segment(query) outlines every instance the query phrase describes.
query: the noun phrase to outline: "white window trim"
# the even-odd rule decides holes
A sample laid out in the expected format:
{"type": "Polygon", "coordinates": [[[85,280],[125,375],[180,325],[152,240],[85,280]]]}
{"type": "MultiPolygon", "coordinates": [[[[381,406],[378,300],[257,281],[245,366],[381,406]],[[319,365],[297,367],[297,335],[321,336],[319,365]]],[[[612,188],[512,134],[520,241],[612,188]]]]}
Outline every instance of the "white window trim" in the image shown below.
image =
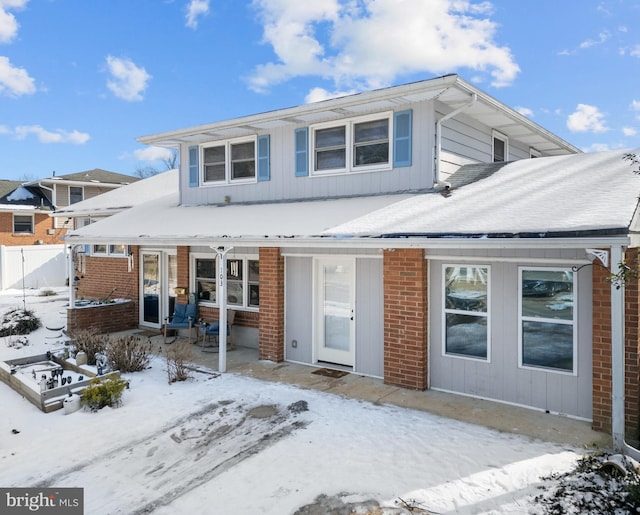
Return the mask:
{"type": "Polygon", "coordinates": [[[21,235],[31,235],[35,234],[35,219],[34,214],[30,213],[13,213],[12,222],[12,234],[21,235]],[[16,216],[29,217],[31,218],[31,230],[27,232],[23,231],[17,232],[15,228],[16,221],[15,220],[16,216]]]}
{"type": "Polygon", "coordinates": [[[338,175],[348,173],[365,173],[379,171],[387,171],[393,169],[393,157],[394,111],[389,111],[360,117],[345,119],[338,121],[326,122],[309,126],[309,165],[310,176],[317,176],[338,175]],[[353,163],[354,145],[354,125],[370,121],[388,119],[388,143],[389,147],[388,156],[388,162],[356,167],[353,163]],[[344,168],[325,170],[316,170],[315,161],[316,148],[315,145],[315,135],[316,131],[324,129],[341,127],[345,126],[345,161],[346,165],[344,168]]]}
{"type": "Polygon", "coordinates": [[[200,185],[208,187],[224,186],[231,184],[240,184],[257,183],[258,167],[258,159],[257,136],[251,136],[247,137],[240,137],[231,139],[212,142],[200,145],[199,150],[199,167],[200,185]],[[231,146],[237,144],[253,142],[254,146],[254,153],[255,173],[254,177],[249,178],[231,179],[231,146]],[[205,164],[204,160],[205,148],[225,146],[225,179],[217,181],[205,181],[205,164]]]}
{"type": "Polygon", "coordinates": [[[577,320],[578,308],[578,288],[577,273],[573,271],[570,267],[546,267],[522,266],[518,268],[518,368],[528,370],[546,373],[558,374],[566,376],[578,376],[578,330],[577,320]],[[570,322],[565,320],[530,317],[522,317],[522,275],[523,271],[538,271],[571,272],[573,275],[573,307],[572,309],[573,317],[570,322]],[[548,367],[527,365],[523,363],[523,322],[529,320],[543,322],[554,323],[560,325],[571,325],[573,329],[573,356],[572,371],[565,371],[548,367]]]}
{"type": "MultiPolygon", "coordinates": [[[[255,312],[259,312],[259,307],[249,306],[249,285],[248,260],[259,261],[259,255],[250,254],[238,256],[228,256],[226,260],[239,260],[243,261],[243,278],[242,282],[243,292],[243,305],[231,304],[227,304],[228,308],[239,311],[255,312]]],[[[190,253],[189,272],[190,291],[196,292],[196,259],[213,259],[215,262],[215,268],[216,276],[219,275],[219,262],[218,257],[215,253],[197,252],[190,253]]],[[[204,306],[215,307],[219,307],[219,286],[218,277],[216,277],[216,301],[199,300],[199,304],[204,306]]]]}
{"type": "MultiPolygon", "coordinates": [[[[106,248],[106,252],[99,252],[95,251],[96,244],[90,244],[90,256],[100,257],[121,258],[128,258],[130,253],[130,249],[128,245],[125,246],[124,253],[112,253],[110,247],[120,245],[116,243],[108,243],[104,244],[106,248]]],[[[102,243],[98,245],[103,245],[102,243]]]]}
{"type": "Polygon", "coordinates": [[[491,265],[476,263],[471,264],[463,263],[443,263],[442,268],[441,294],[442,296],[442,312],[441,323],[442,331],[441,354],[443,357],[456,359],[469,360],[475,362],[490,364],[492,356],[491,333],[491,265]],[[480,312],[450,309],[446,309],[446,268],[450,267],[487,268],[487,310],[486,314],[480,312]],[[487,322],[487,357],[485,358],[449,353],[446,350],[446,314],[452,313],[475,316],[486,316],[487,322]]]}
{"type": "Polygon", "coordinates": [[[492,162],[495,162],[495,141],[496,139],[500,140],[504,142],[504,160],[501,162],[505,162],[509,161],[509,137],[495,130],[492,130],[492,142],[491,140],[492,151],[491,158],[492,162]]]}

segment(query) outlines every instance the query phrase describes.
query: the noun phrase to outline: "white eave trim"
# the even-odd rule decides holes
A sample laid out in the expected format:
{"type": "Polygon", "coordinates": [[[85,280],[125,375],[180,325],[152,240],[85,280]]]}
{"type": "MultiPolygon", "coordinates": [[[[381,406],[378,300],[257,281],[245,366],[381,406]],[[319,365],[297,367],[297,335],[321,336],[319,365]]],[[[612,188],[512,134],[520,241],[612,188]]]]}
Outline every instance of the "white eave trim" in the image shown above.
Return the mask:
{"type": "Polygon", "coordinates": [[[267,237],[221,238],[202,237],[162,238],[140,236],[135,238],[99,237],[79,237],[71,233],[64,237],[67,244],[84,244],[117,243],[142,246],[153,245],[179,246],[210,245],[232,245],[236,247],[272,247],[289,248],[294,247],[317,248],[363,248],[370,249],[413,248],[436,249],[518,249],[527,248],[531,249],[542,248],[548,249],[569,248],[607,248],[613,245],[628,247],[631,241],[627,236],[607,237],[560,238],[346,238],[324,237],[267,237]]]}

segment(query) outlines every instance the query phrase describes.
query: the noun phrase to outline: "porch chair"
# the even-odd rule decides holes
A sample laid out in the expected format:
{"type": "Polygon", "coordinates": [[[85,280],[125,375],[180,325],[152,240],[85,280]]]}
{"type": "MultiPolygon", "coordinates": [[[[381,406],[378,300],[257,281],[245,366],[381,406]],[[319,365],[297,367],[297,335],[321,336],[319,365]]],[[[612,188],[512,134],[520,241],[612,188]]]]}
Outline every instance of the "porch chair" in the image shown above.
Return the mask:
{"type": "Polygon", "coordinates": [[[194,294],[189,294],[189,302],[186,304],[175,304],[173,316],[165,318],[165,322],[162,329],[164,342],[165,344],[175,342],[178,336],[178,331],[181,329],[188,329],[189,333],[189,343],[191,343],[192,337],[192,330],[195,326],[197,311],[197,301],[194,294]],[[169,342],[167,342],[168,331],[175,331],[174,339],[169,342]]]}
{"type": "MultiPolygon", "coordinates": [[[[212,323],[205,323],[200,326],[200,332],[202,335],[202,345],[203,351],[207,346],[205,344],[207,338],[215,338],[216,343],[219,343],[219,335],[220,327],[219,320],[212,323]]],[[[232,350],[235,348],[233,344],[231,336],[235,318],[236,312],[237,311],[228,309],[227,312],[227,349],[232,350]]]]}

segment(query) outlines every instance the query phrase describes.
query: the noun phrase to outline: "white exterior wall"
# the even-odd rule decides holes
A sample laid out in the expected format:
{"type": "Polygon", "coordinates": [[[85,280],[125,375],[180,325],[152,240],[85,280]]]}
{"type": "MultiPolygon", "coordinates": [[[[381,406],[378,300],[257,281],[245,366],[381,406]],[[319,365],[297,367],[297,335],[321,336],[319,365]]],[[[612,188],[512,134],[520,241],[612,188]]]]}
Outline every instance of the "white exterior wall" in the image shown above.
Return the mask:
{"type": "MultiPolygon", "coordinates": [[[[588,420],[592,420],[592,366],[591,267],[585,267],[578,273],[577,286],[577,375],[539,369],[518,367],[518,314],[518,270],[519,266],[538,267],[569,267],[585,256],[583,251],[566,250],[562,251],[522,251],[510,254],[509,259],[516,257],[516,261],[498,261],[487,256],[485,260],[465,260],[464,256],[453,259],[429,259],[429,316],[430,334],[429,348],[430,388],[476,396],[568,415],[588,420]],[[478,266],[490,265],[490,361],[443,355],[443,307],[442,264],[478,266]],[[536,258],[545,258],[543,264],[536,258]]],[[[483,255],[479,251],[474,258],[483,255]]]]}

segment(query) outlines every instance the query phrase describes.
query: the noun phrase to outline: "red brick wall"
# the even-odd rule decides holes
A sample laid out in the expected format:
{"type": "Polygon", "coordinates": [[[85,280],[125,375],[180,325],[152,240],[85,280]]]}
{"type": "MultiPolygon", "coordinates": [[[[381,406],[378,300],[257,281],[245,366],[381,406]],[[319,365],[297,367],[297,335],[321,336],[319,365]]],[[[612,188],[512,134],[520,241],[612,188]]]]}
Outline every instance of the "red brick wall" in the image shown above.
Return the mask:
{"type": "MultiPolygon", "coordinates": [[[[638,350],[640,334],[639,310],[640,306],[639,298],[640,292],[638,277],[634,277],[626,284],[625,289],[625,405],[625,430],[627,440],[637,443],[639,439],[640,420],[639,413],[640,401],[639,382],[639,355],[638,350]]],[[[640,264],[640,248],[627,249],[625,256],[626,264],[637,271],[640,264]]]]}
{"type": "Polygon", "coordinates": [[[139,297],[139,258],[138,247],[134,246],[129,248],[134,257],[134,266],[131,272],[128,272],[128,262],[127,258],[85,256],[85,271],[76,270],[76,275],[79,279],[77,283],[76,297],[89,299],[124,298],[133,300],[137,308],[139,297]]]}
{"type": "Polygon", "coordinates": [[[102,306],[97,306],[69,309],[67,311],[67,329],[72,336],[75,331],[85,329],[94,329],[100,334],[111,333],[138,327],[138,312],[133,302],[122,302],[124,303],[106,304],[102,306]]]}
{"type": "MultiPolygon", "coordinates": [[[[66,233],[66,229],[55,229],[54,234],[48,234],[47,231],[54,228],[54,219],[49,216],[48,213],[35,213],[34,214],[34,234],[13,234],[13,213],[0,213],[0,245],[14,246],[15,245],[33,245],[40,241],[44,244],[59,244],[63,243],[62,238],[66,233]]],[[[24,213],[25,215],[32,213],[24,213]]]]}
{"type": "Polygon", "coordinates": [[[421,249],[397,249],[384,251],[384,383],[422,391],[427,388],[427,308],[427,263],[421,249]]]}
{"type": "Polygon", "coordinates": [[[278,248],[260,248],[259,252],[260,268],[260,304],[259,329],[259,358],[276,362],[284,361],[284,259],[278,248]]]}
{"type": "Polygon", "coordinates": [[[611,371],[611,309],[610,284],[607,280],[609,271],[595,263],[592,268],[592,284],[593,290],[592,313],[592,345],[593,367],[592,375],[593,387],[593,427],[595,430],[611,432],[611,398],[612,394],[611,371]]]}
{"type": "MultiPolygon", "coordinates": [[[[593,323],[593,429],[611,433],[612,415],[612,367],[611,354],[612,350],[611,331],[611,287],[609,271],[594,263],[593,270],[593,306],[592,311],[593,323]]],[[[639,317],[639,284],[636,277],[625,285],[624,307],[625,313],[625,427],[626,437],[632,441],[638,441],[639,417],[639,378],[638,349],[640,332],[639,317]]],[[[638,264],[638,249],[628,249],[624,258],[628,265],[637,270],[638,264]]]]}

